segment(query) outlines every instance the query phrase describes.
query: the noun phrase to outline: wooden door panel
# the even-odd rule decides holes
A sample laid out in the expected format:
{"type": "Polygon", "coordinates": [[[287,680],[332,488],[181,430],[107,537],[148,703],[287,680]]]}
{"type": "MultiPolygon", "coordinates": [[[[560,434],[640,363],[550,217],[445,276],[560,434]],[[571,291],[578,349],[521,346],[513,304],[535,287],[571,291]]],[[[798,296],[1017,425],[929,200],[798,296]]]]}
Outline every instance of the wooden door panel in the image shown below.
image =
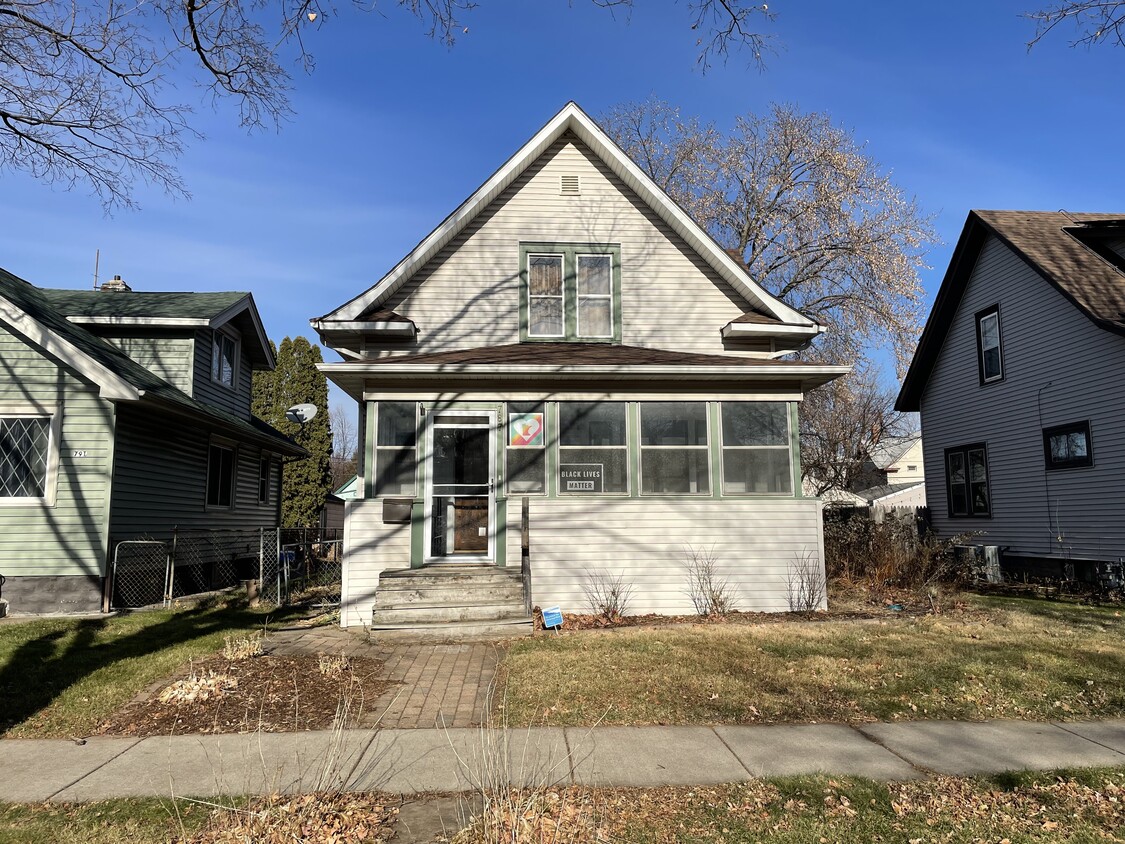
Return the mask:
{"type": "Polygon", "coordinates": [[[454,552],[471,553],[486,553],[488,549],[488,524],[489,502],[487,497],[455,498],[454,505],[454,552]]]}

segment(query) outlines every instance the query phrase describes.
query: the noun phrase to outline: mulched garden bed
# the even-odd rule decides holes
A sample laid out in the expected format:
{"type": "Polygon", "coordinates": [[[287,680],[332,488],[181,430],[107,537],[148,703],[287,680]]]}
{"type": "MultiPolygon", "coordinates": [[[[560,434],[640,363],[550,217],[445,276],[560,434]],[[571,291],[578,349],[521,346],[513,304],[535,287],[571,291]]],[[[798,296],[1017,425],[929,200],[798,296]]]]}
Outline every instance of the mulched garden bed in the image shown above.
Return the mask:
{"type": "Polygon", "coordinates": [[[343,703],[347,705],[346,726],[352,726],[362,714],[389,686],[381,676],[382,662],[375,659],[261,655],[232,661],[220,654],[197,662],[115,713],[96,733],[115,736],[161,736],[175,734],[281,732],[332,728],[343,703]]]}

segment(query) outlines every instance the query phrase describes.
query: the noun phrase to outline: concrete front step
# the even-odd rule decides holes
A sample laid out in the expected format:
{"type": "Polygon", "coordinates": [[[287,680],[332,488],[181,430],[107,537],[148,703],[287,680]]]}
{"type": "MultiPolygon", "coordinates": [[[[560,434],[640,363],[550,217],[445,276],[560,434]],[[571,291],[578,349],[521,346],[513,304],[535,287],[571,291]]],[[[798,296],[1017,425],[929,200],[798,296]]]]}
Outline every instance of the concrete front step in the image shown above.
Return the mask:
{"type": "Polygon", "coordinates": [[[449,585],[457,583],[477,583],[482,584],[519,583],[523,581],[519,569],[514,570],[492,566],[454,566],[432,566],[416,569],[389,570],[381,573],[380,582],[391,588],[410,588],[420,585],[449,585]]]}
{"type": "Polygon", "coordinates": [[[517,603],[505,603],[469,605],[463,603],[446,605],[412,605],[401,607],[376,607],[374,617],[376,625],[399,623],[441,623],[463,621],[490,621],[524,617],[527,612],[522,599],[517,603]]]}
{"type": "Polygon", "coordinates": [[[379,638],[443,638],[478,638],[510,637],[530,635],[534,632],[534,621],[529,615],[520,617],[486,621],[419,623],[401,623],[381,624],[377,619],[370,630],[379,638]]]}
{"type": "Polygon", "coordinates": [[[376,607],[404,606],[409,605],[490,604],[511,602],[523,605],[524,592],[522,583],[496,584],[461,584],[416,586],[411,584],[410,588],[394,587],[389,588],[381,582],[376,595],[376,607]]]}
{"type": "Polygon", "coordinates": [[[527,617],[521,571],[482,565],[450,564],[422,568],[386,571],[380,575],[373,615],[373,630],[403,633],[411,630],[419,635],[519,635],[532,630],[531,620],[527,617]]]}

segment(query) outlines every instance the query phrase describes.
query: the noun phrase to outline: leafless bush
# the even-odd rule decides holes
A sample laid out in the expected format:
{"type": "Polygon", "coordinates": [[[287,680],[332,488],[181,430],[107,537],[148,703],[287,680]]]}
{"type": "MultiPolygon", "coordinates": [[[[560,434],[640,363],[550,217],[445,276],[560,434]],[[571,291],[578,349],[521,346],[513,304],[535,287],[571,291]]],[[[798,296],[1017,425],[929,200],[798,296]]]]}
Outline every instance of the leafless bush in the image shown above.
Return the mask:
{"type": "Polygon", "coordinates": [[[823,568],[815,554],[806,551],[802,553],[794,553],[794,560],[787,571],[787,591],[790,612],[811,612],[821,608],[826,600],[826,580],[823,568]]]}
{"type": "Polygon", "coordinates": [[[261,634],[254,633],[243,636],[224,636],[223,654],[226,659],[232,662],[257,657],[263,655],[263,640],[261,634]]]}
{"type": "Polygon", "coordinates": [[[735,610],[734,589],[718,571],[718,561],[713,547],[706,549],[696,549],[689,545],[685,549],[688,585],[687,592],[698,615],[705,617],[727,614],[735,610]]]}
{"type": "Polygon", "coordinates": [[[587,604],[592,614],[608,622],[617,623],[627,614],[633,591],[632,583],[626,582],[623,574],[613,576],[605,572],[586,570],[583,588],[587,604]]]}
{"type": "Polygon", "coordinates": [[[941,540],[927,530],[920,530],[912,515],[903,515],[892,512],[886,514],[882,522],[878,522],[866,511],[841,508],[837,510],[825,510],[824,527],[825,561],[828,578],[855,582],[864,581],[874,588],[901,587],[907,588],[922,587],[937,583],[956,586],[971,580],[970,566],[962,556],[956,553],[955,546],[965,543],[968,537],[960,536],[947,540],[941,540]]]}

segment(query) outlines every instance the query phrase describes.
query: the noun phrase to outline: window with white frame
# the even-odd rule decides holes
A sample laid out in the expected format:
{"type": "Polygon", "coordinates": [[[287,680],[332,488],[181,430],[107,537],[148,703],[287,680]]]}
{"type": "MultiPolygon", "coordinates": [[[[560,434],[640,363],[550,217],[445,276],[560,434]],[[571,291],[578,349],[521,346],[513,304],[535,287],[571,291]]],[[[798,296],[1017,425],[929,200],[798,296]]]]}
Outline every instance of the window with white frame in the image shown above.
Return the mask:
{"type": "Polygon", "coordinates": [[[576,254],[577,297],[577,338],[613,338],[614,332],[612,269],[612,256],[608,254],[576,254]]]}
{"type": "Polygon", "coordinates": [[[624,402],[561,402],[559,406],[559,442],[558,491],[563,494],[629,493],[626,409],[624,402]]]}
{"type": "Polygon", "coordinates": [[[222,508],[233,508],[236,451],[233,447],[213,442],[209,445],[208,458],[206,503],[209,507],[222,508]]]}
{"type": "Polygon", "coordinates": [[[52,416],[38,414],[0,415],[0,500],[18,501],[48,498],[52,432],[52,416]]]}
{"type": "Polygon", "coordinates": [[[373,488],[373,496],[413,496],[415,492],[415,483],[417,428],[417,407],[414,402],[382,401],[376,404],[375,474],[373,488]]]}
{"type": "Polygon", "coordinates": [[[1043,437],[1046,469],[1059,469],[1092,466],[1092,458],[1090,437],[1090,426],[1088,421],[1083,421],[1049,428],[1043,430],[1043,437]]]}
{"type": "Polygon", "coordinates": [[[710,494],[710,459],[708,429],[708,408],[705,402],[647,402],[640,404],[640,427],[641,431],[640,452],[640,485],[642,494],[710,494]]]}
{"type": "Polygon", "coordinates": [[[1003,369],[1000,315],[999,305],[994,305],[975,314],[978,357],[978,374],[981,385],[1003,379],[1003,369]]]}
{"type": "Polygon", "coordinates": [[[791,495],[793,491],[793,479],[788,404],[784,402],[722,402],[721,408],[723,494],[764,494],[791,495]]]}
{"type": "Polygon", "coordinates": [[[521,274],[520,301],[521,339],[578,342],[620,342],[621,325],[620,302],[620,248],[617,244],[523,243],[521,247],[521,274]]]}
{"type": "Polygon", "coordinates": [[[979,443],[947,449],[945,455],[948,507],[950,517],[990,517],[991,511],[987,451],[985,444],[979,443]]]}
{"type": "Polygon", "coordinates": [[[238,339],[216,329],[212,335],[211,380],[233,389],[236,384],[238,352],[238,339]]]}

